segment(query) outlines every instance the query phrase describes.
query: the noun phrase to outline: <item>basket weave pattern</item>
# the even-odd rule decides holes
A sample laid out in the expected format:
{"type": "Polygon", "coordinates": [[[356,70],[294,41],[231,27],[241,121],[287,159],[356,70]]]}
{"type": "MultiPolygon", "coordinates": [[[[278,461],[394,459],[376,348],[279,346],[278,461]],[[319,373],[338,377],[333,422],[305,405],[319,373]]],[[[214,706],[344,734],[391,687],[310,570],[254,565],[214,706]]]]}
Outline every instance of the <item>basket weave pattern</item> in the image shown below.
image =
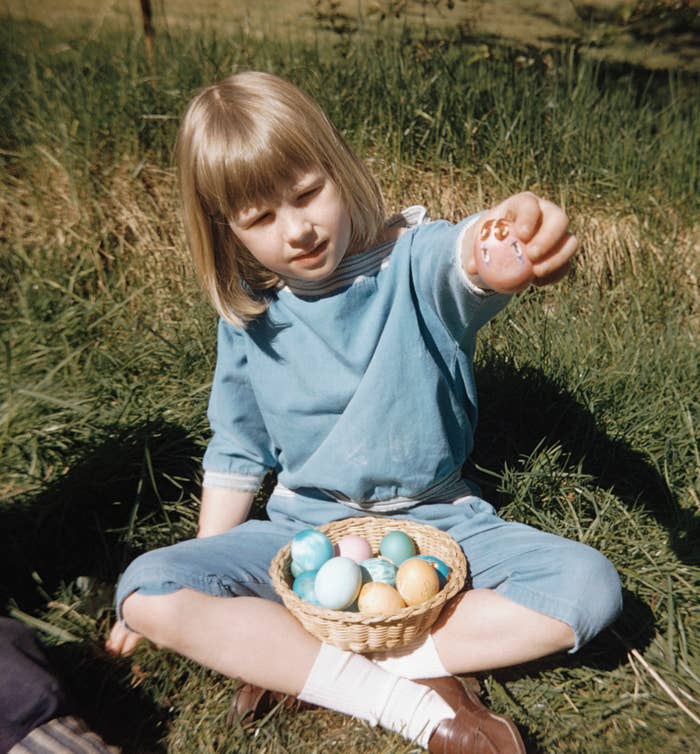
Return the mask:
{"type": "Polygon", "coordinates": [[[382,539],[389,531],[400,529],[413,539],[417,546],[420,554],[430,554],[443,560],[451,569],[447,583],[435,596],[421,604],[407,607],[390,616],[381,616],[325,609],[300,599],[291,589],[291,542],[281,548],[271,563],[269,570],[273,586],[287,607],[307,631],[322,641],[344,649],[360,653],[391,649],[408,643],[424,634],[437,619],[445,603],[465,586],[467,575],[467,564],[462,550],[454,539],[434,527],[411,521],[362,516],[329,523],[317,528],[328,536],[333,543],[350,534],[362,536],[370,543],[373,552],[377,553],[382,539]]]}

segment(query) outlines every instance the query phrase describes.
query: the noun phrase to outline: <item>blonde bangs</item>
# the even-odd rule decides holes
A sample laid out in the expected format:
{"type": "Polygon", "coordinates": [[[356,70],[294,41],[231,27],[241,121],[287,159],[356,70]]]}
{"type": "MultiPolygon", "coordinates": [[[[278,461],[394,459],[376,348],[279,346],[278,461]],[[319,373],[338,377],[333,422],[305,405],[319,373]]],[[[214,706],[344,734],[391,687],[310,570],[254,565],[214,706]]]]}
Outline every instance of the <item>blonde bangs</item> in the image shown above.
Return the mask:
{"type": "Polygon", "coordinates": [[[320,169],[336,184],[347,207],[352,227],[351,244],[358,248],[369,245],[376,239],[384,219],[384,205],[380,190],[364,164],[353,153],[316,103],[298,88],[283,79],[262,72],[245,72],[230,77],[201,91],[189,104],[178,135],[177,156],[185,229],[198,276],[219,314],[230,321],[246,322],[266,309],[265,293],[279,282],[277,277],[257,262],[237,240],[228,223],[243,210],[275,199],[283,188],[307,171],[320,169]]]}
{"type": "MultiPolygon", "coordinates": [[[[269,123],[263,133],[243,131],[236,132],[229,128],[216,129],[200,147],[194,163],[196,189],[209,213],[227,222],[241,211],[273,199],[278,195],[282,187],[297,179],[300,174],[321,167],[319,161],[305,140],[284,127],[285,123],[269,123]]],[[[239,122],[239,126],[247,125],[239,122]]]]}

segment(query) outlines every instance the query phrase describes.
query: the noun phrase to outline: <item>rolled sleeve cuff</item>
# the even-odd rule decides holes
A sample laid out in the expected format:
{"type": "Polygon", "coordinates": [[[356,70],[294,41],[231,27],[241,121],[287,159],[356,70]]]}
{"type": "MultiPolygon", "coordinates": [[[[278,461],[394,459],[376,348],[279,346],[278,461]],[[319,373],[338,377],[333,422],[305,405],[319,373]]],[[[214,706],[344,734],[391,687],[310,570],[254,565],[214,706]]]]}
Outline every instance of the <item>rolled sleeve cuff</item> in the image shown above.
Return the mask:
{"type": "Polygon", "coordinates": [[[462,242],[467,231],[471,227],[481,218],[484,213],[478,213],[465,221],[457,239],[455,250],[455,264],[459,278],[465,288],[469,290],[477,296],[486,297],[495,295],[495,291],[488,289],[484,289],[477,285],[467,274],[462,265],[462,242]]]}
{"type": "Polygon", "coordinates": [[[229,472],[218,472],[205,470],[202,484],[204,488],[219,488],[253,492],[257,492],[264,478],[264,475],[251,475],[229,472]]]}

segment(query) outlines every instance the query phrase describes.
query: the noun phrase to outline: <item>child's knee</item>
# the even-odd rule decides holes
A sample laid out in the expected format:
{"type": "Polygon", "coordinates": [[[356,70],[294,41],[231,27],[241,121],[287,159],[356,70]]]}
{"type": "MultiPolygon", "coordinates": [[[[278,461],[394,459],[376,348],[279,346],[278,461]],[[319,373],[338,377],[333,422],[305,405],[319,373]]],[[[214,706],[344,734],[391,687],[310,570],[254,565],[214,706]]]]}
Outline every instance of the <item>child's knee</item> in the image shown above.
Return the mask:
{"type": "MultiPolygon", "coordinates": [[[[130,626],[129,620],[124,611],[127,599],[133,594],[146,595],[161,595],[173,592],[185,585],[181,577],[184,572],[184,566],[177,558],[177,553],[171,553],[175,548],[166,547],[144,553],[131,562],[122,575],[117,586],[116,595],[116,607],[118,619],[125,619],[130,626]]],[[[133,603],[131,608],[133,612],[133,603]]]]}
{"type": "Polygon", "coordinates": [[[591,639],[615,620],[622,612],[622,588],[619,576],[613,564],[600,552],[583,544],[577,555],[577,571],[579,575],[578,590],[578,606],[582,621],[577,631],[577,648],[591,639]]]}
{"type": "Polygon", "coordinates": [[[161,595],[148,595],[135,591],[125,597],[122,603],[122,616],[127,626],[132,630],[144,636],[154,643],[161,646],[170,646],[172,639],[172,629],[178,625],[178,619],[179,609],[177,605],[176,593],[161,595]]]}

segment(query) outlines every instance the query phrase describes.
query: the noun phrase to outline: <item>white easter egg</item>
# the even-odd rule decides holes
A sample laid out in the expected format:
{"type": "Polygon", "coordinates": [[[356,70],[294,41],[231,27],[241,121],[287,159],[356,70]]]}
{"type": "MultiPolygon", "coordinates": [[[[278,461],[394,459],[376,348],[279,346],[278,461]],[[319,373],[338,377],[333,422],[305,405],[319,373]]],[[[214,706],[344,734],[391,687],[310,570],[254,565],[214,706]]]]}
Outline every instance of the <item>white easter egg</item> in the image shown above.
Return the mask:
{"type": "Polygon", "coordinates": [[[350,558],[340,556],[336,556],[325,562],[319,569],[314,584],[316,598],[320,605],[329,609],[342,610],[350,606],[357,598],[362,582],[362,573],[358,564],[350,558]]]}

